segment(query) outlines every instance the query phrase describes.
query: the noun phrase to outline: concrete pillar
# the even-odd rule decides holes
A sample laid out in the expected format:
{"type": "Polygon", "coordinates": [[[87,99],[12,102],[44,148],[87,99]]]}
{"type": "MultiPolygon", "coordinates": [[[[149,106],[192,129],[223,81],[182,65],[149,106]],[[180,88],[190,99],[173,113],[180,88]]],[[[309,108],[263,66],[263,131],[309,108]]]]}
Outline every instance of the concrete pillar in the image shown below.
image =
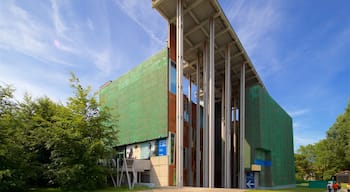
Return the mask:
{"type": "Polygon", "coordinates": [[[223,81],[221,91],[222,89],[221,96],[221,187],[225,187],[225,168],[226,170],[225,161],[225,152],[226,138],[226,134],[225,115],[225,81],[223,81]]]}
{"type": "Polygon", "coordinates": [[[232,115],[231,98],[231,78],[230,57],[230,48],[231,47],[227,46],[226,54],[225,73],[225,126],[226,130],[225,149],[225,187],[227,188],[231,188],[231,136],[231,119],[232,115]]]}
{"type": "Polygon", "coordinates": [[[241,189],[245,188],[245,177],[244,166],[245,160],[244,155],[244,151],[245,131],[245,63],[242,63],[241,68],[240,90],[240,109],[239,113],[240,119],[240,150],[239,157],[240,155],[239,172],[239,180],[240,178],[239,187],[241,189]]]}
{"type": "Polygon", "coordinates": [[[215,26],[214,19],[212,16],[209,20],[210,37],[209,50],[209,187],[212,188],[214,187],[215,175],[215,74],[214,57],[215,35],[215,26]]]}
{"type": "Polygon", "coordinates": [[[189,77],[188,80],[188,111],[189,119],[188,126],[189,124],[188,135],[188,182],[189,186],[191,186],[193,185],[193,181],[192,162],[192,152],[193,140],[192,131],[193,133],[192,124],[192,88],[191,77],[189,77]]]}
{"type": "Polygon", "coordinates": [[[203,111],[203,187],[208,187],[209,185],[208,177],[209,175],[209,167],[208,163],[209,159],[208,147],[209,143],[208,136],[208,65],[209,67],[208,60],[208,43],[206,42],[204,43],[203,56],[203,98],[204,102],[203,111]]]}
{"type": "Polygon", "coordinates": [[[176,54],[177,58],[176,63],[177,76],[176,83],[177,87],[176,94],[176,187],[183,187],[183,78],[183,22],[183,4],[182,0],[177,0],[177,17],[176,46],[177,50],[176,54]]]}
{"type": "Polygon", "coordinates": [[[197,87],[196,110],[196,186],[199,187],[200,187],[200,164],[201,158],[200,143],[201,139],[200,126],[200,100],[199,95],[201,87],[200,86],[200,76],[199,78],[200,73],[199,69],[200,63],[200,57],[198,54],[197,59],[196,80],[197,87]]]}
{"type": "Polygon", "coordinates": [[[233,162],[233,187],[238,187],[237,178],[238,177],[237,172],[237,168],[238,163],[237,156],[237,118],[236,120],[237,114],[237,98],[235,95],[233,98],[233,156],[232,154],[233,162]]]}

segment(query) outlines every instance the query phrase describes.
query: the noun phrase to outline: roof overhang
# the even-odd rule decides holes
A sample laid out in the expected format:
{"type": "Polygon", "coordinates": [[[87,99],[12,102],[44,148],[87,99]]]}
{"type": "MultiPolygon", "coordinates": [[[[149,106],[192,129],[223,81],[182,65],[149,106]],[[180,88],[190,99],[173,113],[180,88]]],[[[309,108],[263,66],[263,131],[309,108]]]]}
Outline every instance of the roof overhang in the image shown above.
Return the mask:
{"type": "MultiPolygon", "coordinates": [[[[221,82],[224,82],[225,70],[225,51],[227,46],[230,46],[231,54],[231,79],[233,87],[238,87],[239,83],[241,67],[242,62],[246,64],[246,86],[249,86],[259,84],[264,87],[263,83],[255,69],[246,52],[219,4],[216,0],[183,0],[184,10],[183,8],[184,17],[184,58],[185,62],[184,67],[184,74],[191,77],[191,79],[195,81],[197,64],[197,59],[198,53],[203,53],[203,43],[209,39],[209,21],[210,17],[214,16],[215,26],[215,69],[216,87],[221,87],[221,82]]],[[[176,14],[177,0],[152,0],[152,6],[170,23],[176,25],[176,14]]]]}

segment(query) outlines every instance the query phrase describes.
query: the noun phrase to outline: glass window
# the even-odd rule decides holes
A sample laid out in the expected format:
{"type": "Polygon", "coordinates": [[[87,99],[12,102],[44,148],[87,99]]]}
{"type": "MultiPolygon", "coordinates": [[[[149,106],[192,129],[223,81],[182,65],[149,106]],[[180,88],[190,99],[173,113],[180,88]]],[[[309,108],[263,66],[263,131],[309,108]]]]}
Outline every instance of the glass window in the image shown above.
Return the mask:
{"type": "Polygon", "coordinates": [[[174,133],[170,133],[170,158],[169,158],[171,166],[173,163],[174,165],[175,151],[175,135],[174,133]]]}
{"type": "Polygon", "coordinates": [[[175,62],[171,61],[170,60],[169,73],[169,91],[175,94],[176,94],[176,71],[175,62]]]}

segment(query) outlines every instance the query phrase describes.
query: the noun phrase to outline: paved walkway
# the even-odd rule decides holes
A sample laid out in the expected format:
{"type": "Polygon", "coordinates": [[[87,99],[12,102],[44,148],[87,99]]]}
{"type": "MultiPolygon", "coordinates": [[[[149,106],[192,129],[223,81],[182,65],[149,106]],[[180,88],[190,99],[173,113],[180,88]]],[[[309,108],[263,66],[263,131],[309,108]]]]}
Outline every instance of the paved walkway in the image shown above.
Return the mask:
{"type": "Polygon", "coordinates": [[[232,189],[214,188],[205,188],[187,187],[180,188],[172,187],[161,187],[163,188],[158,188],[144,191],[147,192],[151,191],[154,192],[191,192],[195,191],[216,192],[244,192],[244,190],[238,189],[232,189]]]}

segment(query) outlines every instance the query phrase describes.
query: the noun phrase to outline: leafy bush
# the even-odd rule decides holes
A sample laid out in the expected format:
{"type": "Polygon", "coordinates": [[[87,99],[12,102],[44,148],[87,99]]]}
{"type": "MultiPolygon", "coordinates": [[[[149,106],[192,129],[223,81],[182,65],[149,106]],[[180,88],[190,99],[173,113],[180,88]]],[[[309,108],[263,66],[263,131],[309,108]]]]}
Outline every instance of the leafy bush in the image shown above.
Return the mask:
{"type": "Polygon", "coordinates": [[[102,186],[106,183],[105,178],[107,171],[106,169],[97,165],[99,159],[112,156],[112,148],[117,140],[117,133],[114,126],[113,120],[107,109],[101,109],[96,99],[96,94],[91,94],[91,87],[83,88],[78,79],[72,73],[71,86],[73,88],[74,96],[70,97],[66,105],[60,103],[56,103],[46,97],[34,100],[27,94],[22,102],[18,102],[13,99],[13,88],[0,86],[0,191],[23,191],[32,186],[46,187],[47,186],[56,186],[66,190],[76,190],[95,189],[102,186]]]}

